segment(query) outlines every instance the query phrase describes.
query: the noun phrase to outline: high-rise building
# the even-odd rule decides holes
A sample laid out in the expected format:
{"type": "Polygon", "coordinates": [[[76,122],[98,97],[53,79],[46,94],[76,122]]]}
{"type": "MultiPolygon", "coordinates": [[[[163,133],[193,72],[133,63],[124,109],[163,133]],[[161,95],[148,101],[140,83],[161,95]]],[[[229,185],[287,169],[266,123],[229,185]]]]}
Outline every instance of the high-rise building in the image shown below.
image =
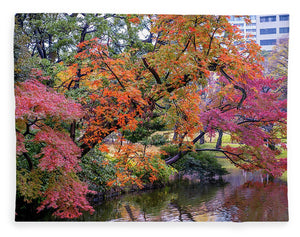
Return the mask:
{"type": "Polygon", "coordinates": [[[272,50],[273,46],[282,42],[280,40],[289,38],[289,15],[287,14],[283,14],[281,15],[263,15],[257,16],[256,22],[257,30],[256,39],[257,43],[261,46],[263,50],[268,50],[266,51],[272,50]]]}
{"type": "Polygon", "coordinates": [[[270,51],[277,44],[281,43],[282,40],[289,38],[289,14],[283,14],[279,15],[254,15],[250,16],[252,24],[246,24],[242,17],[238,17],[232,16],[229,21],[232,24],[237,26],[242,32],[242,36],[246,39],[251,38],[257,42],[262,48],[262,50],[270,51]]]}

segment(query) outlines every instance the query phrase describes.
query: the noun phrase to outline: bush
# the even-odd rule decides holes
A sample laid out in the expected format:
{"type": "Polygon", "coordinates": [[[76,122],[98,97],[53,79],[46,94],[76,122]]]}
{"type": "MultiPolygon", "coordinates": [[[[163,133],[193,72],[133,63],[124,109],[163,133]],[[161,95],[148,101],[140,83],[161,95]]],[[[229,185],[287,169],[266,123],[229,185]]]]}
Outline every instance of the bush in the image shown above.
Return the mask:
{"type": "Polygon", "coordinates": [[[161,151],[165,152],[163,153],[165,154],[161,154],[161,159],[165,160],[170,157],[175,156],[177,153],[178,155],[179,150],[177,145],[170,144],[172,145],[166,145],[161,147],[161,151]]]}
{"type": "MultiPolygon", "coordinates": [[[[183,174],[197,174],[200,179],[212,179],[216,176],[220,176],[228,174],[227,170],[220,165],[215,157],[214,153],[208,152],[190,152],[185,155],[175,163],[171,165],[176,169],[183,174]]],[[[161,159],[166,159],[171,156],[175,156],[179,150],[176,145],[168,145],[161,148],[166,154],[161,155],[161,159]]]]}
{"type": "Polygon", "coordinates": [[[167,138],[164,135],[158,134],[151,136],[150,141],[151,139],[151,145],[159,146],[164,145],[168,142],[167,138]]]}
{"type": "Polygon", "coordinates": [[[150,183],[164,183],[168,181],[171,174],[175,173],[174,168],[173,168],[167,165],[159,156],[160,155],[155,155],[147,160],[149,162],[145,162],[143,168],[133,167],[132,170],[132,175],[136,176],[137,177],[141,177],[141,181],[145,184],[150,183]],[[155,180],[150,181],[152,180],[151,176],[155,177],[155,180]]]}
{"type": "Polygon", "coordinates": [[[208,152],[192,152],[184,156],[183,171],[183,172],[189,174],[193,174],[197,173],[200,179],[212,179],[216,176],[221,176],[227,174],[228,174],[227,170],[220,165],[217,160],[213,155],[208,152]]]}
{"type": "Polygon", "coordinates": [[[108,190],[107,182],[115,177],[115,173],[116,173],[113,162],[112,162],[103,154],[97,149],[94,149],[82,158],[81,163],[82,171],[77,175],[81,178],[80,179],[89,184],[89,189],[99,192],[104,192],[108,190]]]}

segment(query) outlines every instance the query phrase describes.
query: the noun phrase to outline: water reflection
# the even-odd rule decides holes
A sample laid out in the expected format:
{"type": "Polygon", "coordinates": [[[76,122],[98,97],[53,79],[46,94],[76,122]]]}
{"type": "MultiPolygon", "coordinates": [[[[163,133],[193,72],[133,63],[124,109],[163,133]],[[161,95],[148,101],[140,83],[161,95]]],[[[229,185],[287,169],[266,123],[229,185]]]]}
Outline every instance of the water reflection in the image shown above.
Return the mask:
{"type": "Polygon", "coordinates": [[[224,177],[224,179],[228,183],[223,185],[217,184],[208,184],[194,183],[186,180],[182,180],[174,183],[170,186],[160,189],[136,193],[125,195],[116,199],[107,201],[101,204],[95,206],[95,212],[92,216],[87,214],[78,219],[80,221],[176,221],[288,221],[287,185],[281,182],[267,183],[264,178],[260,173],[245,173],[241,171],[236,171],[224,177]]]}

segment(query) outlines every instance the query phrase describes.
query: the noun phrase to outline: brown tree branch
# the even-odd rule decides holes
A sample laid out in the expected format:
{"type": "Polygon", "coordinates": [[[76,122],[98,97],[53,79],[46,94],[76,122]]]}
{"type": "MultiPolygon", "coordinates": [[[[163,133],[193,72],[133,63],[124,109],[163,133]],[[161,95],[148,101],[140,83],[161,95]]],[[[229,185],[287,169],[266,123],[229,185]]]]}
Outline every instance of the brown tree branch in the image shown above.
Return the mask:
{"type": "MultiPolygon", "coordinates": [[[[125,86],[123,85],[119,78],[110,67],[105,61],[104,57],[103,56],[101,52],[100,55],[100,56],[103,61],[103,62],[108,69],[113,75],[118,82],[124,91],[125,90],[126,90],[125,86]]],[[[105,55],[107,56],[106,53],[105,55]]]]}
{"type": "MultiPolygon", "coordinates": [[[[189,152],[191,151],[189,150],[184,150],[186,151],[182,151],[176,155],[167,159],[166,162],[166,164],[170,165],[174,163],[180,159],[181,158],[183,158],[181,157],[189,152]]],[[[192,143],[194,144],[202,138],[205,134],[205,132],[201,131],[199,135],[194,139],[193,139],[192,143]]],[[[191,148],[190,146],[189,148],[191,148]]]]}
{"type": "Polygon", "coordinates": [[[142,58],[142,60],[146,68],[151,72],[155,79],[158,84],[162,84],[162,82],[158,74],[153,67],[150,66],[147,62],[145,58],[142,58]]]}
{"type": "Polygon", "coordinates": [[[33,164],[31,159],[29,155],[25,152],[21,153],[23,154],[27,161],[29,166],[29,167],[30,172],[33,168],[33,164]]]}
{"type": "MultiPolygon", "coordinates": [[[[209,47],[207,51],[206,57],[207,56],[208,56],[210,52],[213,40],[216,32],[216,31],[220,28],[216,27],[212,34],[213,35],[209,35],[210,38],[209,47]]],[[[218,24],[221,17],[220,15],[217,20],[217,22],[218,24]]]]}
{"type": "Polygon", "coordinates": [[[242,104],[247,97],[247,95],[245,89],[233,83],[234,82],[233,78],[232,78],[224,71],[224,67],[221,67],[220,70],[221,74],[231,83],[234,85],[234,88],[240,90],[242,93],[242,97],[239,102],[237,106],[237,108],[240,108],[242,104]]]}

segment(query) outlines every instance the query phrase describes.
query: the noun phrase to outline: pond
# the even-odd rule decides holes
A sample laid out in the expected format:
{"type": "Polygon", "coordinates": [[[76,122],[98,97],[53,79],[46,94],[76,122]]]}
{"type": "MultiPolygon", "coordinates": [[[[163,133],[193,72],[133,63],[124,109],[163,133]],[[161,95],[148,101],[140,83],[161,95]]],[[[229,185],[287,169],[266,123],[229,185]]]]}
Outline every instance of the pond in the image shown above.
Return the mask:
{"type": "Polygon", "coordinates": [[[239,170],[233,170],[230,174],[223,177],[225,184],[204,184],[187,180],[179,180],[168,186],[158,189],[127,194],[117,198],[100,203],[94,206],[95,212],[93,215],[85,214],[78,219],[78,221],[114,221],[121,222],[135,221],[142,222],[147,221],[176,222],[187,221],[191,222],[214,221],[220,222],[225,221],[243,222],[246,221],[288,221],[288,211],[287,186],[284,182],[277,180],[273,182],[267,182],[259,172],[253,173],[249,173],[239,170]]]}
{"type": "MultiPolygon", "coordinates": [[[[228,170],[230,174],[223,176],[224,183],[204,184],[194,179],[180,179],[172,181],[170,185],[161,188],[144,191],[135,192],[116,197],[102,202],[94,203],[93,206],[95,210],[94,214],[85,213],[79,218],[71,221],[98,221],[121,222],[145,222],[149,221],[156,222],[203,222],[210,221],[221,222],[228,221],[232,222],[257,221],[288,221],[288,212],[287,183],[280,180],[274,180],[274,182],[268,182],[266,178],[260,172],[250,173],[240,170],[234,169],[228,170]]],[[[17,216],[17,221],[63,221],[48,214],[36,214],[35,208],[28,212],[17,216]]]]}

